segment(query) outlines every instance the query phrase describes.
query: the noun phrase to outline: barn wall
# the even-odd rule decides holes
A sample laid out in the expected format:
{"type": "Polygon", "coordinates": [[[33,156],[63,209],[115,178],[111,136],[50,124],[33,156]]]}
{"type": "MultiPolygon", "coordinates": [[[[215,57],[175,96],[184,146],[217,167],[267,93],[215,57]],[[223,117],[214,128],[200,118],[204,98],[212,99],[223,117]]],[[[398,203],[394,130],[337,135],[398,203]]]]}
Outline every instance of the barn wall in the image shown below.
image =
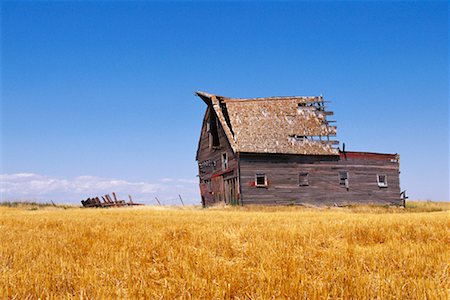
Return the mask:
{"type": "Polygon", "coordinates": [[[210,205],[222,201],[229,202],[232,196],[236,201],[238,197],[237,158],[230,145],[220,122],[217,122],[220,146],[211,149],[209,145],[209,135],[207,131],[207,125],[209,118],[210,109],[208,108],[206,112],[201,132],[197,154],[197,159],[199,167],[199,172],[200,188],[202,199],[204,205],[210,205]],[[228,168],[222,170],[222,154],[226,152],[228,159],[228,168]],[[234,196],[228,194],[233,192],[234,196]]]}
{"type": "Polygon", "coordinates": [[[392,204],[401,205],[399,179],[399,163],[397,155],[385,154],[375,154],[356,152],[349,152],[344,156],[343,154],[335,156],[280,155],[240,154],[240,162],[241,198],[242,204],[265,204],[269,205],[282,204],[300,204],[304,203],[318,205],[346,205],[356,203],[392,204]],[[267,187],[255,187],[255,173],[265,173],[268,181],[267,187]],[[339,183],[339,171],[348,171],[348,189],[339,183]],[[299,186],[299,173],[309,173],[309,186],[299,186]],[[378,186],[377,179],[377,174],[387,175],[388,186],[384,188],[378,186]]]}

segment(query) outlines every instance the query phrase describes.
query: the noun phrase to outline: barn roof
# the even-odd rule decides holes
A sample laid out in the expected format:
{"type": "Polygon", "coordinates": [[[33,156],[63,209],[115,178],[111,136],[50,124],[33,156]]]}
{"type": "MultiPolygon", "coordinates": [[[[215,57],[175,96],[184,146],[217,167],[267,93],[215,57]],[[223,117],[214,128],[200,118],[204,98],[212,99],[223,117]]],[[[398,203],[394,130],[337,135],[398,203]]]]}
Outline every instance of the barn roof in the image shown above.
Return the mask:
{"type": "Polygon", "coordinates": [[[235,152],[264,153],[297,154],[332,155],[339,155],[337,147],[338,141],[332,140],[336,133],[336,126],[331,126],[326,116],[334,114],[326,109],[326,103],[321,96],[298,96],[255,98],[230,98],[202,92],[195,92],[207,105],[213,109],[226,134],[231,146],[235,152]]]}

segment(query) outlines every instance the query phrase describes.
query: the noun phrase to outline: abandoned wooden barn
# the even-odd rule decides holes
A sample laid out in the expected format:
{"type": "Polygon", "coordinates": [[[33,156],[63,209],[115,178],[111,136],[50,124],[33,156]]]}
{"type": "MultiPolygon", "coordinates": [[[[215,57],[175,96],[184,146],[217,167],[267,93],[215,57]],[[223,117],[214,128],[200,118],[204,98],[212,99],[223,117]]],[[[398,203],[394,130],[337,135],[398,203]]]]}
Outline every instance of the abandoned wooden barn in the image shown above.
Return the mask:
{"type": "Polygon", "coordinates": [[[334,113],[326,109],[328,102],[321,97],[278,97],[245,99],[224,97],[197,91],[197,95],[207,104],[200,136],[196,158],[198,162],[201,198],[204,206],[220,202],[243,205],[252,204],[261,204],[274,205],[278,204],[345,205],[361,203],[401,205],[399,178],[399,154],[340,151],[336,135],[336,126],[326,118],[334,113]]]}

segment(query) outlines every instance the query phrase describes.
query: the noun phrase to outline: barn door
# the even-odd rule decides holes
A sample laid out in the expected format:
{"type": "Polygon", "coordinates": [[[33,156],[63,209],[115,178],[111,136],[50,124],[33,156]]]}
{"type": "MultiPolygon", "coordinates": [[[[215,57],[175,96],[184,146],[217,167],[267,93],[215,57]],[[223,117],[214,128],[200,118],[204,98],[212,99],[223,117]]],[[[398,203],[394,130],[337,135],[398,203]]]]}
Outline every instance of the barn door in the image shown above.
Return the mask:
{"type": "Polygon", "coordinates": [[[234,205],[239,203],[238,202],[238,192],[237,177],[233,177],[233,178],[226,179],[224,182],[225,198],[225,203],[234,205]]]}
{"type": "Polygon", "coordinates": [[[224,200],[226,204],[229,204],[230,202],[231,197],[230,196],[230,183],[228,179],[226,180],[224,180],[224,200]]]}
{"type": "Polygon", "coordinates": [[[212,178],[212,189],[214,200],[214,202],[220,202],[225,200],[224,197],[224,183],[223,176],[217,176],[212,178]]]}

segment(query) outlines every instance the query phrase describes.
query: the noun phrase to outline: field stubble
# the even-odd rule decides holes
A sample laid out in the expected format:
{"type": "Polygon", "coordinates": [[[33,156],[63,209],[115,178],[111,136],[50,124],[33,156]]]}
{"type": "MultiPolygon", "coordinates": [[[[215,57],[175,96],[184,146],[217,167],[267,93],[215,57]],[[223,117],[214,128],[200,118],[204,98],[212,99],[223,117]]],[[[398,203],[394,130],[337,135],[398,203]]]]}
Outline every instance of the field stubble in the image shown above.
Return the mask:
{"type": "Polygon", "coordinates": [[[21,207],[0,207],[0,298],[201,298],[205,299],[222,298],[254,299],[281,298],[349,298],[410,299],[414,298],[445,299],[449,297],[450,286],[449,211],[429,208],[422,204],[405,209],[370,207],[359,207],[339,209],[275,208],[160,208],[156,207],[101,209],[60,209],[52,207],[32,210],[21,207]]]}

